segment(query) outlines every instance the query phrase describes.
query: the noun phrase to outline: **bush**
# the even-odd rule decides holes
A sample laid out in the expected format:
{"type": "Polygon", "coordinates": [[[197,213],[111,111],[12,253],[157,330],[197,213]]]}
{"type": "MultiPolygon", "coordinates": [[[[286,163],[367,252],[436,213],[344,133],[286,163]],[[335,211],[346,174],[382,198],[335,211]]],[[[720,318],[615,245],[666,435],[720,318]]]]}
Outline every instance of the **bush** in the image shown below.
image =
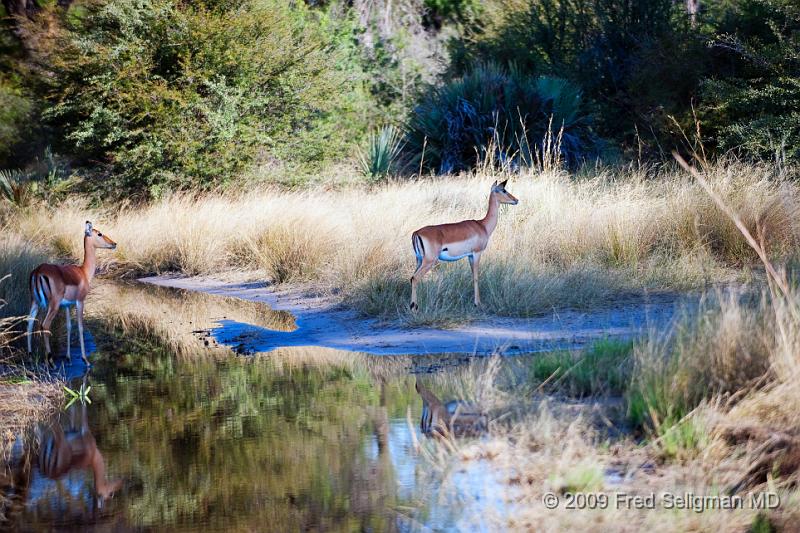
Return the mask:
{"type": "Polygon", "coordinates": [[[741,3],[722,14],[721,36],[714,43],[715,48],[722,51],[722,57],[729,68],[709,78],[704,84],[703,93],[706,103],[702,117],[707,131],[723,150],[737,149],[750,156],[771,158],[775,156],[796,160],[800,159],[800,59],[800,12],[792,0],[755,0],[741,3]]]}
{"type": "Polygon", "coordinates": [[[667,114],[681,114],[687,109],[702,74],[707,53],[699,39],[692,38],[685,23],[677,15],[673,0],[640,0],[621,2],[614,0],[542,0],[515,2],[490,2],[468,28],[465,39],[452,39],[453,71],[458,74],[469,72],[475,63],[490,60],[505,65],[516,65],[522,72],[564,77],[582,89],[586,100],[595,115],[595,127],[598,136],[618,140],[639,148],[644,139],[662,140],[669,132],[667,114]],[[647,135],[638,136],[636,127],[647,135]]]}
{"type": "Polygon", "coordinates": [[[489,62],[476,67],[464,76],[431,90],[413,111],[408,126],[407,143],[413,166],[441,173],[465,170],[486,162],[496,162],[503,166],[531,166],[548,152],[548,141],[561,133],[560,156],[572,163],[580,162],[595,149],[589,118],[583,110],[580,91],[573,85],[563,79],[529,76],[514,68],[507,70],[489,62]]]}
{"type": "Polygon", "coordinates": [[[222,183],[257,160],[269,160],[286,145],[313,158],[334,146],[317,149],[304,145],[311,141],[328,143],[349,141],[347,107],[352,104],[349,86],[336,67],[339,61],[332,46],[335,32],[327,32],[302,3],[288,4],[271,0],[254,0],[242,3],[211,0],[190,4],[173,0],[111,0],[92,9],[86,16],[63,17],[62,28],[38,47],[38,61],[51,76],[46,77],[48,106],[46,119],[63,134],[63,142],[86,162],[105,161],[110,172],[106,187],[132,189],[141,194],[157,196],[167,189],[212,187],[222,183]],[[328,120],[337,109],[343,111],[335,137],[330,128],[319,138],[308,137],[307,132],[328,120]]]}

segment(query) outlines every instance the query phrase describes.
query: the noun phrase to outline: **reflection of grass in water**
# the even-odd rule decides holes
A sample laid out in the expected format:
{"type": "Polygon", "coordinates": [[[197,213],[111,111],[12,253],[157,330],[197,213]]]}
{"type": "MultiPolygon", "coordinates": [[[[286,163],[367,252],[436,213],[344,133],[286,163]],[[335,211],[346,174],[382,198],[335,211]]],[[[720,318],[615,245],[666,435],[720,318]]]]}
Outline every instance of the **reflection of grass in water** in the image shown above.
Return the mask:
{"type": "Polygon", "coordinates": [[[172,351],[181,356],[199,356],[224,353],[207,346],[193,333],[215,327],[215,319],[225,319],[248,323],[265,328],[287,331],[295,327],[293,316],[286,312],[272,311],[264,304],[232,298],[215,296],[197,292],[149,286],[106,283],[94,287],[87,305],[87,313],[120,329],[123,333],[152,336],[167,344],[172,351]]]}
{"type": "Polygon", "coordinates": [[[630,375],[632,360],[631,354],[633,347],[633,342],[608,339],[595,342],[588,349],[581,351],[558,351],[542,354],[532,359],[531,375],[535,383],[544,384],[546,390],[579,397],[601,394],[620,394],[625,391],[630,375]]]}

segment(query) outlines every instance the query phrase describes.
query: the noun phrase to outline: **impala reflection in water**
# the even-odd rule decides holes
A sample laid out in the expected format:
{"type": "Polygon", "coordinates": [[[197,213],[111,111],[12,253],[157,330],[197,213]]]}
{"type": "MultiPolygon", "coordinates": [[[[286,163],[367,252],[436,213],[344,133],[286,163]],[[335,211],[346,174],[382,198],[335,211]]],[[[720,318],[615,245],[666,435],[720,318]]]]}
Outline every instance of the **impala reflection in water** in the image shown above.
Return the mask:
{"type": "MultiPolygon", "coordinates": [[[[92,297],[104,300],[103,317],[115,316],[113,329],[96,320],[89,322],[98,350],[92,357],[90,405],[74,405],[59,417],[67,441],[77,427],[90,435],[105,468],[104,484],[96,482],[94,469],[75,466],[56,483],[40,470],[35,436],[22,439],[15,456],[15,479],[0,490],[18,503],[0,527],[26,531],[103,526],[110,529],[294,531],[298,530],[375,531],[431,529],[491,529],[481,517],[506,513],[506,504],[497,500],[499,474],[477,461],[465,471],[448,475],[449,489],[439,492],[439,472],[416,452],[415,443],[428,441],[418,427],[424,404],[415,387],[417,380],[438,399],[458,397],[451,385],[454,375],[464,370],[464,356],[375,356],[315,348],[278,349],[264,356],[238,357],[223,347],[208,346],[193,331],[224,315],[266,324],[273,320],[261,309],[229,299],[170,291],[128,286],[113,295],[110,287],[99,287],[92,297]],[[98,508],[96,495],[106,487],[117,488],[116,479],[123,484],[98,508]]],[[[273,321],[286,323],[286,316],[277,314],[273,321]]],[[[51,450],[56,448],[57,434],[53,433],[51,450]]]]}

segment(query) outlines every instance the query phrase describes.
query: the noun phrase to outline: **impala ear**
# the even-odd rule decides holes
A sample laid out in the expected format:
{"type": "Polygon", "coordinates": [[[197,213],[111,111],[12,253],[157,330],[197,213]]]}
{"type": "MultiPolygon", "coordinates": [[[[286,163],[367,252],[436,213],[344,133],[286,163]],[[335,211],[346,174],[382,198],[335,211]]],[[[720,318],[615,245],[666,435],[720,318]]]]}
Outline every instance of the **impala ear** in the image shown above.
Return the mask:
{"type": "Polygon", "coordinates": [[[506,185],[508,181],[508,180],[507,178],[504,182],[500,183],[500,187],[505,188],[506,185]]]}
{"type": "Polygon", "coordinates": [[[495,180],[492,186],[492,188],[496,187],[498,184],[497,180],[495,180]]]}
{"type": "Polygon", "coordinates": [[[85,226],[85,235],[91,235],[92,231],[92,224],[90,221],[86,221],[85,226]]]}

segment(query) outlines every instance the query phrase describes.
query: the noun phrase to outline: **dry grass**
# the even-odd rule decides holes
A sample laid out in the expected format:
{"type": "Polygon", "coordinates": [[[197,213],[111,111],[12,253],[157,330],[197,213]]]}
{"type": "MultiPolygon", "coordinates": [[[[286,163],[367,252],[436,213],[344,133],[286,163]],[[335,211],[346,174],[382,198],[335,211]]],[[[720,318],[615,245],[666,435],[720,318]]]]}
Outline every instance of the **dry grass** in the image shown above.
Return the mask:
{"type": "MultiPolygon", "coordinates": [[[[91,210],[80,200],[6,216],[7,231],[25,236],[25,242],[77,259],[82,255],[80,227],[87,218],[120,243],[116,253],[99,253],[101,268],[124,274],[176,271],[186,274],[215,274],[232,269],[261,271],[274,281],[310,282],[324,290],[339,293],[345,302],[368,314],[407,318],[415,322],[459,320],[472,316],[469,268],[463,264],[440,265],[421,287],[422,312],[412,317],[407,314],[408,280],[415,267],[409,234],[423,225],[484,216],[489,186],[496,175],[479,175],[396,183],[375,188],[348,186],[343,189],[290,192],[266,189],[226,195],[176,195],[143,207],[115,206],[113,210],[91,210]]],[[[558,172],[512,175],[509,189],[522,200],[518,206],[503,208],[497,230],[482,263],[482,291],[485,311],[496,314],[526,315],[562,306],[593,306],[623,291],[687,289],[744,278],[756,257],[732,223],[692,180],[673,171],[600,171],[588,177],[571,177],[558,172]]],[[[798,242],[800,189],[770,167],[722,162],[708,176],[726,200],[740,213],[747,227],[771,227],[769,253],[774,257],[791,253],[798,242]]]]}
{"type": "Polygon", "coordinates": [[[0,285],[0,299],[8,303],[0,311],[0,316],[18,316],[25,315],[29,311],[30,297],[28,286],[28,276],[35,267],[47,260],[47,255],[41,247],[20,235],[0,226],[0,278],[8,277],[0,285]]]}
{"type": "Polygon", "coordinates": [[[0,377],[0,432],[0,458],[4,457],[16,437],[38,420],[44,419],[55,411],[57,403],[63,400],[64,393],[59,382],[36,381],[26,381],[17,383],[5,382],[0,377]]]}
{"type": "MultiPolygon", "coordinates": [[[[52,380],[48,381],[30,379],[26,372],[13,365],[17,354],[11,343],[19,337],[16,326],[18,319],[12,318],[1,318],[0,323],[0,463],[6,455],[17,436],[36,421],[44,418],[52,413],[58,401],[64,398],[60,382],[52,380]]],[[[0,278],[0,289],[9,280],[0,278]]],[[[0,310],[5,304],[4,300],[0,299],[0,310]]]]}

